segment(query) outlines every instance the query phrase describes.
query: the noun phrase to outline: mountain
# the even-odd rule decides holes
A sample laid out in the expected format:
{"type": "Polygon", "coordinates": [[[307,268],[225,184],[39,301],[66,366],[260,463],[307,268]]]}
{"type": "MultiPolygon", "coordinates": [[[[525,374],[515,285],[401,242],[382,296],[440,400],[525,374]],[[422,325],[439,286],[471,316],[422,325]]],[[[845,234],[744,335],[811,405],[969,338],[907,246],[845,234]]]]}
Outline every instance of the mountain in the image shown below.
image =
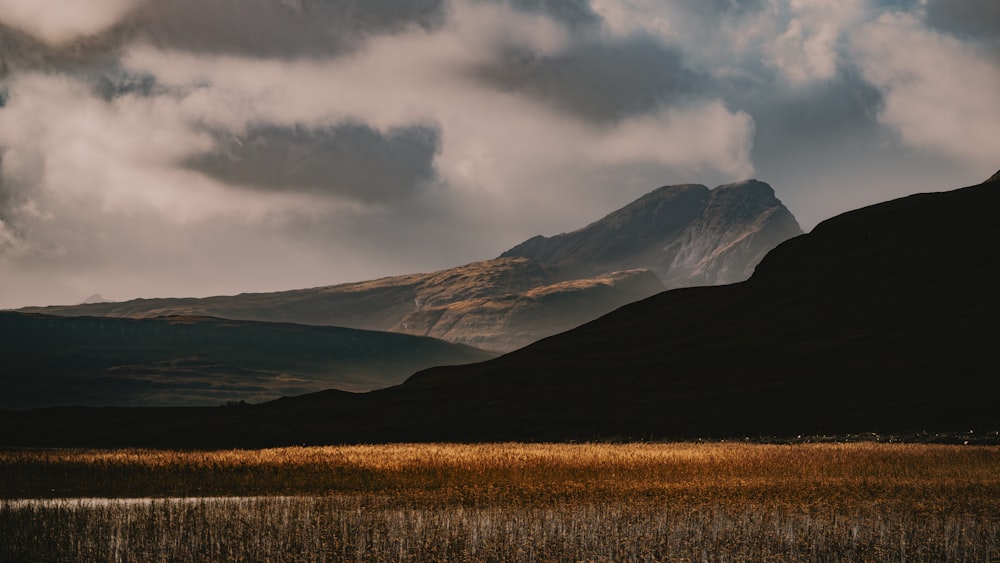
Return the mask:
{"type": "Polygon", "coordinates": [[[711,190],[702,185],[692,184],[661,187],[634,202],[579,230],[551,237],[536,236],[504,253],[503,257],[528,257],[569,277],[588,277],[604,272],[634,268],[648,268],[657,274],[668,288],[734,283],[747,279],[764,255],[782,241],[803,233],[794,217],[775,196],[773,188],[755,179],[716,187],[711,190]]]}
{"type": "Polygon", "coordinates": [[[0,434],[9,445],[148,445],[208,447],[379,441],[661,439],[862,432],[980,431],[1000,429],[1000,387],[994,351],[1000,303],[995,281],[1000,277],[1000,225],[994,213],[1000,206],[1000,181],[947,192],[920,194],[856,210],[821,223],[811,233],[788,240],[768,254],[748,281],[731,285],[677,289],[626,306],[582,326],[489,361],[460,367],[436,367],[416,374],[401,385],[363,394],[327,391],[239,409],[194,409],[187,411],[147,409],[52,409],[0,414],[0,434]]]}
{"type": "Polygon", "coordinates": [[[85,315],[130,318],[144,318],[168,315],[205,315],[231,319],[341,326],[371,330],[389,331],[397,328],[406,316],[427,307],[499,295],[518,294],[556,281],[537,262],[522,258],[477,262],[443,271],[390,277],[369,281],[306,289],[202,298],[137,299],[125,302],[25,308],[20,311],[68,316],[85,315]]]}
{"type": "Polygon", "coordinates": [[[539,286],[517,294],[506,294],[447,302],[441,305],[429,303],[408,314],[392,329],[399,332],[427,335],[453,342],[459,342],[494,350],[513,350],[550,335],[558,333],[598,317],[625,304],[636,301],[663,290],[663,286],[655,274],[646,269],[635,269],[539,286]]]}
{"type": "Polygon", "coordinates": [[[68,316],[86,315],[119,318],[152,318],[170,315],[208,316],[231,319],[297,323],[323,326],[332,325],[433,337],[492,350],[510,350],[585,322],[625,304],[664,290],[658,278],[647,270],[616,272],[584,280],[560,281],[534,261],[526,258],[500,258],[466,265],[438,272],[392,277],[370,281],[303,290],[202,298],[139,299],[120,303],[101,303],[67,306],[24,308],[21,312],[68,316]]]}
{"type": "Polygon", "coordinates": [[[338,326],[430,336],[492,350],[509,351],[593,319],[620,306],[673,287],[734,282],[745,279],[762,256],[781,241],[801,232],[790,212],[775,197],[769,185],[753,180],[715,188],[693,185],[663,187],[577,232],[548,238],[535,237],[494,259],[435,272],[300,290],[192,299],[138,299],[125,302],[25,308],[20,311],[67,316],[87,315],[144,319],[166,315],[197,315],[233,319],[338,326]]]}
{"type": "Polygon", "coordinates": [[[472,348],[423,337],[351,329],[174,316],[154,319],[70,318],[0,312],[0,341],[2,345],[0,387],[4,390],[0,403],[2,408],[23,408],[60,405],[95,405],[165,406],[217,405],[232,401],[260,402],[288,395],[308,393],[332,387],[360,391],[397,384],[416,370],[435,365],[475,362],[490,358],[491,354],[472,348]]]}
{"type": "MultiPolygon", "coordinates": [[[[1000,202],[1000,181],[951,192],[918,195],[854,211],[819,224],[811,233],[783,242],[760,263],[751,279],[741,284],[670,291],[624,307],[596,321],[496,359],[460,369],[433,368],[409,378],[398,392],[441,394],[457,405],[469,405],[467,425],[487,435],[504,436],[522,434],[544,439],[604,436],[733,436],[763,433],[795,434],[873,430],[907,430],[1000,427],[1000,385],[993,351],[1000,300],[994,281],[1000,277],[1000,226],[994,218],[1000,202]]],[[[433,422],[434,433],[447,431],[433,422]]]]}

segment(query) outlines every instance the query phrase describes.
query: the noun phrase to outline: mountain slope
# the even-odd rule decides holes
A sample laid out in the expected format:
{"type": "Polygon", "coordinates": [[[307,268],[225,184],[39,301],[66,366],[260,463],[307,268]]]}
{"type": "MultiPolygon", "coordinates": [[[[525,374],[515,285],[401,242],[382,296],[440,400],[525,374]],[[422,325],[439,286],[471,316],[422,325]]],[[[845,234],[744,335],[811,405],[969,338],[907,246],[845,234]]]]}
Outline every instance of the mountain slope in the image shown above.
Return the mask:
{"type": "Polygon", "coordinates": [[[649,296],[664,289],[658,278],[646,270],[616,272],[570,283],[559,280],[533,260],[525,258],[499,258],[432,273],[406,275],[364,282],[301,290],[196,299],[140,299],[117,303],[103,303],[21,309],[25,312],[67,316],[87,315],[120,318],[153,318],[168,315],[192,315],[273,322],[289,322],[324,326],[331,325],[432,337],[493,350],[511,350],[543,337],[566,330],[630,302],[649,296]]]}
{"type": "Polygon", "coordinates": [[[1000,183],[993,182],[950,192],[917,195],[849,212],[820,224],[812,233],[789,240],[768,254],[749,281],[728,286],[687,288],[666,292],[630,305],[580,327],[487,362],[454,368],[433,368],[417,374],[399,386],[364,394],[323,392],[241,409],[200,409],[185,413],[180,427],[177,413],[145,409],[107,411],[62,409],[0,414],[0,432],[8,442],[38,445],[113,445],[256,446],[272,444],[389,441],[727,437],[871,431],[946,431],[1000,428],[1000,385],[993,351],[1000,300],[995,284],[1000,274],[1000,226],[994,215],[1000,204],[1000,183]],[[185,433],[183,428],[204,428],[196,437],[185,433]]]}
{"type": "Polygon", "coordinates": [[[396,332],[419,334],[494,350],[512,350],[586,322],[628,303],[637,301],[664,289],[659,279],[649,270],[637,269],[540,286],[521,293],[485,297],[425,306],[409,314],[393,328],[396,332]]]}
{"type": "Polygon", "coordinates": [[[749,180],[717,187],[713,191],[702,185],[692,184],[662,187],[580,230],[551,237],[536,236],[504,253],[503,257],[529,257],[570,277],[588,277],[602,272],[641,267],[653,270],[668,288],[734,283],[747,279],[764,254],[779,243],[802,232],[792,215],[775,196],[772,188],[764,182],[749,180]]]}
{"type": "Polygon", "coordinates": [[[139,299],[125,302],[26,308],[20,311],[67,316],[79,315],[142,318],[170,315],[198,315],[234,319],[338,326],[430,336],[498,351],[510,351],[543,337],[562,332],[623,305],[673,287],[734,282],[745,279],[763,254],[781,241],[800,233],[798,225],[766,183],[747,181],[710,190],[704,186],[688,185],[663,187],[577,232],[549,238],[535,237],[494,259],[436,272],[300,290],[192,299],[139,299]],[[660,279],[644,271],[652,269],[660,279]]]}
{"type": "Polygon", "coordinates": [[[362,282],[288,291],[196,298],[137,299],[125,302],[25,308],[20,311],[69,316],[81,315],[138,318],[146,318],[167,315],[202,315],[241,320],[257,320],[273,322],[294,322],[303,324],[345,326],[369,330],[391,331],[406,315],[423,307],[490,296],[519,293],[554,282],[553,278],[537,262],[522,258],[485,261],[437,272],[397,276],[362,282]]]}
{"type": "MultiPolygon", "coordinates": [[[[670,291],[622,308],[594,322],[497,359],[463,369],[432,369],[413,376],[402,387],[467,395],[459,402],[507,401],[526,412],[520,423],[547,437],[573,436],[583,427],[602,434],[669,435],[829,432],[880,428],[918,430],[927,427],[1000,424],[1000,384],[992,351],[1000,302],[994,283],[1000,276],[1000,227],[993,216],[1000,203],[1000,185],[995,182],[951,192],[917,195],[847,213],[820,224],[812,233],[787,241],[768,254],[749,281],[731,286],[670,291]]],[[[494,412],[495,419],[484,415],[483,426],[504,434],[513,429],[494,412]]]]}
{"type": "Polygon", "coordinates": [[[204,317],[171,317],[154,319],[70,318],[0,312],[0,329],[2,408],[22,408],[61,405],[216,405],[231,401],[257,402],[334,387],[360,391],[397,384],[414,371],[434,365],[480,361],[491,355],[476,349],[427,338],[340,328],[224,320],[204,317]]]}

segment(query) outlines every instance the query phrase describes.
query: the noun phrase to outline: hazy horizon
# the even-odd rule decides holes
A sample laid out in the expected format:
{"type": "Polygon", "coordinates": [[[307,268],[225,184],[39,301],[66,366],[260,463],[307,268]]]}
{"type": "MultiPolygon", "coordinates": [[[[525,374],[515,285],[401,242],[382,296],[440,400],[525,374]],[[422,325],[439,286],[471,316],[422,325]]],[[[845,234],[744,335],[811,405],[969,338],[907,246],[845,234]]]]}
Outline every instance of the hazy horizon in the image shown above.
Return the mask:
{"type": "Polygon", "coordinates": [[[303,288],[446,268],[492,257],[536,234],[550,235],[576,229],[662,185],[697,182],[710,187],[753,177],[769,183],[805,230],[838,213],[895,197],[980,183],[1000,168],[1000,4],[993,0],[485,0],[171,0],[89,0],[70,7],[52,0],[0,0],[0,308],[79,303],[95,293],[116,301],[140,297],[192,297],[303,288]]]}

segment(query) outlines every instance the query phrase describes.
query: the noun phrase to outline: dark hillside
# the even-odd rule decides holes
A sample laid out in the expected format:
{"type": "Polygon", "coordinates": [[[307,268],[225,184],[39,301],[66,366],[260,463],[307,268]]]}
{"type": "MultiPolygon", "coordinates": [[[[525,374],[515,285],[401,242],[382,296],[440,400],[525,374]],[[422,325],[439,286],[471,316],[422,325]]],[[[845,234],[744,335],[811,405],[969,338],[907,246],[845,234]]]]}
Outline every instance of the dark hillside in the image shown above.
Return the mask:
{"type": "Polygon", "coordinates": [[[949,192],[917,195],[853,211],[823,222],[811,233],[787,241],[768,254],[749,281],[733,285],[672,290],[629,305],[585,325],[484,363],[427,369],[396,387],[361,395],[327,392],[276,401],[232,414],[206,409],[170,415],[149,409],[114,412],[53,410],[0,415],[2,434],[28,444],[75,444],[256,445],[309,442],[537,440],[726,437],[827,433],[948,431],[1000,427],[1000,384],[994,351],[1000,307],[996,284],[1000,276],[1000,185],[995,182],[949,192]],[[123,418],[134,423],[126,432],[114,424],[123,418]],[[206,428],[195,437],[183,429],[206,428]]]}
{"type": "Polygon", "coordinates": [[[415,370],[431,366],[479,361],[492,356],[480,350],[428,338],[352,329],[177,316],[153,319],[123,319],[92,317],[59,317],[0,312],[0,385],[3,389],[0,408],[24,408],[65,405],[172,406],[217,405],[228,402],[258,402],[335,387],[359,391],[398,384],[415,370]]]}

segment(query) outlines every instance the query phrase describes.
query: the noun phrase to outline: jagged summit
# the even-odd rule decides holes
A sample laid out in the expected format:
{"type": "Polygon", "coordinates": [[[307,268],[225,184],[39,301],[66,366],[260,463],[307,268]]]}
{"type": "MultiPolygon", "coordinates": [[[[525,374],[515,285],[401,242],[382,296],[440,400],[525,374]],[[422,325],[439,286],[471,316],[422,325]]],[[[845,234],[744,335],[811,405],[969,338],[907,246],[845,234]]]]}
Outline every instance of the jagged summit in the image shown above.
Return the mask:
{"type": "Polygon", "coordinates": [[[629,204],[578,230],[550,237],[535,236],[503,253],[500,257],[530,257],[545,265],[565,268],[568,276],[588,271],[615,270],[617,264],[624,262],[636,250],[633,245],[637,242],[646,245],[658,238],[677,234],[688,224],[698,216],[708,200],[710,189],[698,183],[659,187],[629,204]]]}
{"type": "Polygon", "coordinates": [[[686,184],[661,187],[579,230],[550,237],[536,236],[505,252],[501,257],[529,257],[568,276],[588,276],[611,271],[641,267],[651,268],[668,287],[723,284],[744,281],[766,252],[784,240],[803,233],[794,217],[776,197],[770,185],[753,179],[720,186],[711,190],[701,184],[686,184]]]}

